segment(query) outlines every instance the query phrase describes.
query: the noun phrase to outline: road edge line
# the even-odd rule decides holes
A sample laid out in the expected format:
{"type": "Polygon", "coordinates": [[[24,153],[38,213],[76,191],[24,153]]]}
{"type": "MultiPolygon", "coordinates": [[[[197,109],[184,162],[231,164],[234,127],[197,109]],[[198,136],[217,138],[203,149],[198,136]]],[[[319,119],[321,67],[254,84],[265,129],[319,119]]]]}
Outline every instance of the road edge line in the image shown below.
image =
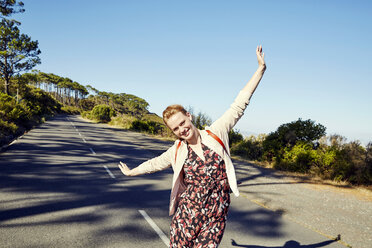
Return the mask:
{"type": "Polygon", "coordinates": [[[167,247],[169,247],[170,240],[168,238],[149,216],[145,211],[146,210],[138,210],[145,219],[155,231],[167,247]]]}
{"type": "Polygon", "coordinates": [[[110,171],[106,165],[102,166],[105,168],[107,172],[110,176],[112,178],[116,178],[112,172],[110,171]]]}

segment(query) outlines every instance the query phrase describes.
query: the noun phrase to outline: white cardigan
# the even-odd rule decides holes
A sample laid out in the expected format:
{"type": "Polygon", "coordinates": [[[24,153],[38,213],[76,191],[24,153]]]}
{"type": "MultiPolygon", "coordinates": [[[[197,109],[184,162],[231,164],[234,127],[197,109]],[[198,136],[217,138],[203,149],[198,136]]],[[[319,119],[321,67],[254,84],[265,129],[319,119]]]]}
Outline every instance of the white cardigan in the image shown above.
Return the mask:
{"type": "MultiPolygon", "coordinates": [[[[159,156],[149,160],[139,165],[137,168],[140,174],[152,173],[158,171],[163,170],[172,166],[174,172],[172,184],[172,188],[170,200],[169,215],[174,214],[178,204],[178,196],[184,191],[185,187],[184,185],[181,171],[188,153],[186,141],[182,141],[177,153],[177,159],[175,159],[175,155],[179,139],[169,149],[159,156]]],[[[217,120],[210,126],[205,128],[211,131],[221,139],[225,145],[228,152],[229,150],[229,142],[228,133],[242,116],[249,102],[252,95],[251,92],[242,90],[238,95],[227,111],[217,120]]],[[[225,162],[228,181],[231,189],[235,196],[239,196],[239,192],[234,168],[230,156],[223,148],[220,143],[212,137],[204,130],[200,130],[201,142],[221,156],[225,162]]]]}

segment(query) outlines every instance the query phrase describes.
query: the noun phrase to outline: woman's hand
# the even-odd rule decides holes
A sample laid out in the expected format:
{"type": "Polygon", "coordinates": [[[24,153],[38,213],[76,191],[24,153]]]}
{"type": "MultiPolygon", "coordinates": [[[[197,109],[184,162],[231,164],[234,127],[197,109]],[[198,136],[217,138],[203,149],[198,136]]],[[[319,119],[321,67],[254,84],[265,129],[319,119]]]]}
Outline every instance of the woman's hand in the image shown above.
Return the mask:
{"type": "Polygon", "coordinates": [[[262,46],[260,45],[261,46],[257,46],[256,53],[259,66],[259,67],[266,68],[266,65],[264,59],[264,53],[262,51],[262,46]]]}
{"type": "Polygon", "coordinates": [[[119,167],[123,174],[127,176],[131,176],[132,175],[131,170],[124,162],[123,164],[120,160],[118,167],[119,165],[119,167]]]}

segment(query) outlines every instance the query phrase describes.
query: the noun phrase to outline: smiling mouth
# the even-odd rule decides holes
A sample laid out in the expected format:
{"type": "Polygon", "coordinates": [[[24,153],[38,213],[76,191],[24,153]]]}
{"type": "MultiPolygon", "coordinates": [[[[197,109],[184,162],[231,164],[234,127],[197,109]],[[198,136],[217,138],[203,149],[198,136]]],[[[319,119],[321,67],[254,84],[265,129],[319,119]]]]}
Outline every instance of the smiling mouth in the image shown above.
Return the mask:
{"type": "Polygon", "coordinates": [[[181,134],[183,135],[181,136],[187,136],[189,133],[190,129],[189,128],[181,134]]]}

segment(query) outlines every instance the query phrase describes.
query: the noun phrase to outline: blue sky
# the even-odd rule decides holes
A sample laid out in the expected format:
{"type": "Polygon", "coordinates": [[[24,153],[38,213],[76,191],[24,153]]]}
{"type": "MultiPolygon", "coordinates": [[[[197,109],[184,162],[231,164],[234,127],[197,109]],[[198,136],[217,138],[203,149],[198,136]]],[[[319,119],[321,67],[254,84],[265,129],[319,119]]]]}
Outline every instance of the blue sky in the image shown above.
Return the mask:
{"type": "Polygon", "coordinates": [[[257,45],[262,44],[267,65],[267,71],[243,117],[235,127],[242,132],[267,133],[276,130],[278,126],[298,119],[311,119],[327,127],[327,134],[340,134],[351,140],[359,140],[364,144],[372,140],[372,72],[371,67],[372,47],[372,1],[344,1],[340,0],[304,1],[155,1],[136,0],[128,1],[65,0],[61,1],[39,0],[24,0],[26,13],[11,16],[22,22],[21,31],[39,42],[42,64],[35,69],[67,77],[84,85],[89,84],[101,91],[134,94],[150,102],[149,110],[160,115],[166,106],[176,103],[193,107],[196,112],[204,112],[214,120],[224,112],[257,68],[255,49],[257,45]]]}

